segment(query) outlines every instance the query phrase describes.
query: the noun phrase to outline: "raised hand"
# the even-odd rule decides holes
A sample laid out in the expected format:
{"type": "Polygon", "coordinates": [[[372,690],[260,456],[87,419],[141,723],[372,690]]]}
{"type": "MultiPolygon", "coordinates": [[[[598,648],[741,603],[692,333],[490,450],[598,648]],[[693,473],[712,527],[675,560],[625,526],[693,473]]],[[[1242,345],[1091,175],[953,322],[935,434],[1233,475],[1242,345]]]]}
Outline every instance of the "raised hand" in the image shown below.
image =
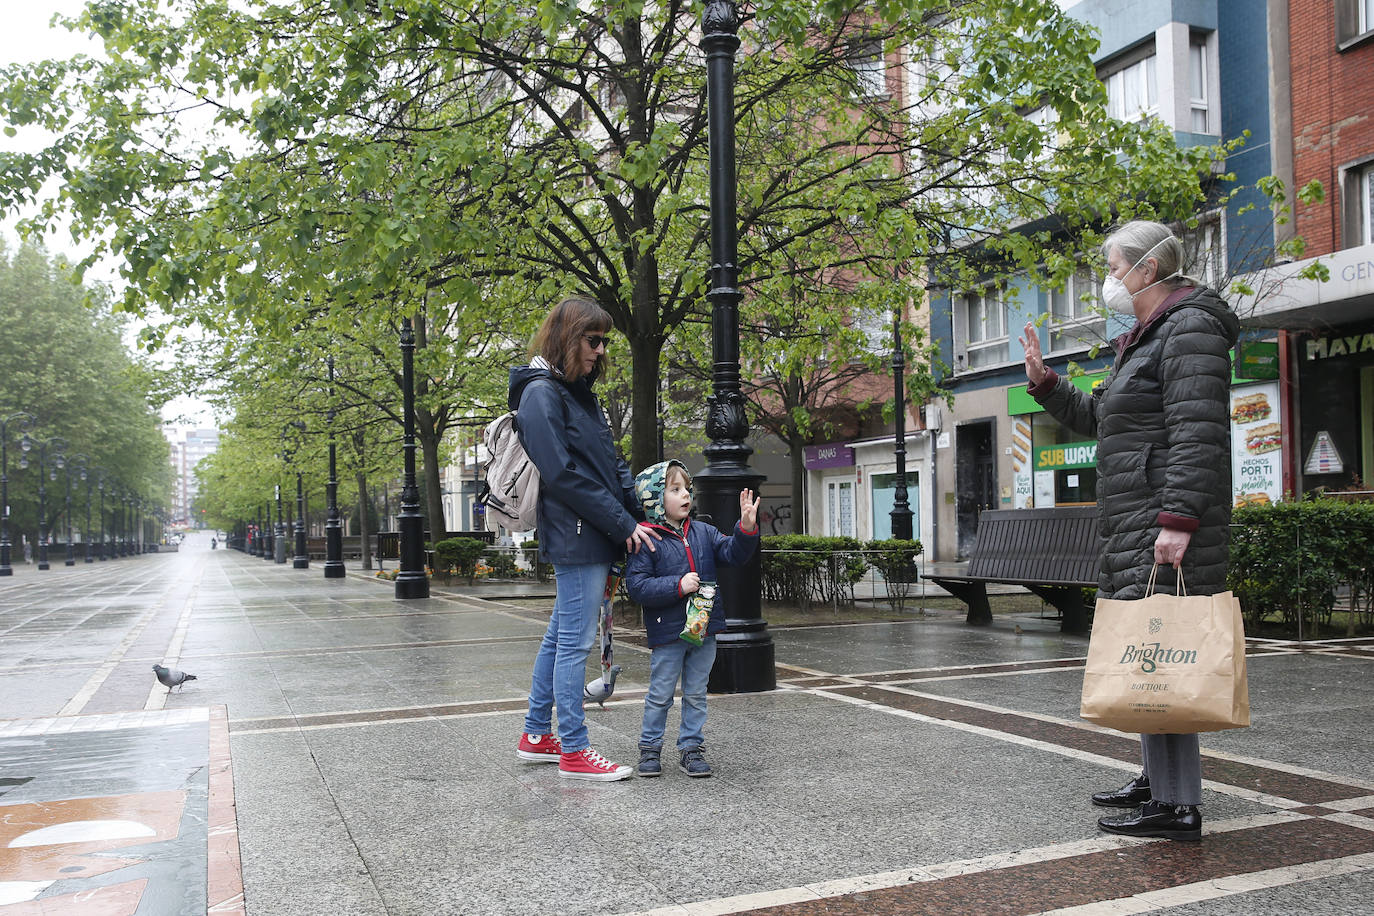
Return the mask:
{"type": "Polygon", "coordinates": [[[756,528],[757,520],[757,512],[760,500],[752,491],[746,488],[740,492],[740,523],[742,530],[751,531],[756,528]]]}
{"type": "Polygon", "coordinates": [[[1023,348],[1025,367],[1028,380],[1034,385],[1039,384],[1044,378],[1046,371],[1043,360],[1038,333],[1032,321],[1027,321],[1023,330],[1024,336],[1017,337],[1023,348]]]}

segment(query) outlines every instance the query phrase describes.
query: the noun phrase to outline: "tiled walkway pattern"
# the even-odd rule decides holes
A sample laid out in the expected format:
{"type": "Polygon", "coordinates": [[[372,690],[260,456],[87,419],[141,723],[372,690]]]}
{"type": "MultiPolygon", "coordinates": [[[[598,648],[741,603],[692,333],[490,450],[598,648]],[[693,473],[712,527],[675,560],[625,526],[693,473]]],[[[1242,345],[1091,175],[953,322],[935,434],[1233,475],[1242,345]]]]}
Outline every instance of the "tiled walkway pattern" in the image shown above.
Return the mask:
{"type": "MultiPolygon", "coordinates": [[[[1074,715],[1086,642],[1032,618],[974,631],[948,615],[889,624],[826,624],[775,630],[780,689],[768,694],[712,697],[707,749],[718,775],[704,782],[676,776],[604,785],[568,784],[551,767],[521,764],[512,753],[534,646],[544,624],[539,607],[444,591],[425,601],[395,602],[388,582],[333,579],[206,546],[177,553],[0,582],[0,916],[231,912],[380,914],[441,913],[867,914],[1374,913],[1373,639],[1250,643],[1253,728],[1204,736],[1205,836],[1200,845],[1130,840],[1097,833],[1088,793],[1120,784],[1138,769],[1136,739],[1086,725],[1074,715]],[[176,665],[200,678],[171,695],[151,679],[152,662],[176,665]]],[[[588,714],[595,747],[633,763],[648,652],[627,637],[616,659],[626,667],[612,702],[588,714]]]]}

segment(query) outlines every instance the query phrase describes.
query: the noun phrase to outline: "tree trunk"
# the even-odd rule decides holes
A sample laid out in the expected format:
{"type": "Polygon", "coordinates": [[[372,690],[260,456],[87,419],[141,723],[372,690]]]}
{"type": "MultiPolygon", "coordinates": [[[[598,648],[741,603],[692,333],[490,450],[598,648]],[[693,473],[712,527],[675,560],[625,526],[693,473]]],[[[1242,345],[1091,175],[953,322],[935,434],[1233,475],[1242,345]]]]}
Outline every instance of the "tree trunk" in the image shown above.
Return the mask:
{"type": "Polygon", "coordinates": [[[372,554],[370,540],[370,506],[368,498],[366,475],[362,470],[358,470],[355,475],[358,493],[359,534],[360,538],[362,568],[366,570],[372,570],[372,554]]]}
{"type": "Polygon", "coordinates": [[[661,315],[656,261],[650,255],[637,264],[632,318],[635,326],[632,337],[631,450],[629,461],[632,471],[637,472],[658,461],[658,402],[660,359],[663,340],[660,328],[661,315]]]}
{"type": "Polygon", "coordinates": [[[805,485],[806,470],[804,464],[805,441],[798,435],[788,442],[791,465],[791,498],[792,502],[791,525],[793,534],[804,534],[806,509],[805,498],[805,485]]]}

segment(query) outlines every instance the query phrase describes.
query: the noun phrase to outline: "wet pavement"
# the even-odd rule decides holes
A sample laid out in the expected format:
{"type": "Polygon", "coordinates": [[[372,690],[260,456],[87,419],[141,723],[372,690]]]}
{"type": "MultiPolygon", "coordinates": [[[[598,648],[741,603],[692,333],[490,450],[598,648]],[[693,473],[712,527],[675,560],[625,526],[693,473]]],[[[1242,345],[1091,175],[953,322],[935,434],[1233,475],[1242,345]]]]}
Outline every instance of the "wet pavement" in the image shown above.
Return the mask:
{"type": "MultiPolygon", "coordinates": [[[[436,588],[428,600],[396,601],[392,585],[354,569],[342,580],[209,546],[208,538],[189,540],[181,551],[40,571],[21,566],[0,584],[0,916],[220,913],[277,914],[859,914],[1374,913],[1374,640],[1250,644],[1251,728],[1204,735],[1204,840],[1194,845],[1102,835],[1087,796],[1138,773],[1136,739],[1077,720],[1085,638],[1061,634],[1055,619],[998,617],[990,629],[970,629],[951,611],[889,623],[772,627],[780,687],[773,693],[711,696],[706,749],[717,775],[691,781],[670,765],[661,779],[577,784],[515,756],[531,662],[546,619],[549,586],[436,588]],[[154,662],[190,671],[197,679],[170,693],[153,679],[154,662]]],[[[613,759],[634,764],[649,654],[631,638],[616,644],[623,670],[613,701],[587,712],[594,747],[613,759]]]]}

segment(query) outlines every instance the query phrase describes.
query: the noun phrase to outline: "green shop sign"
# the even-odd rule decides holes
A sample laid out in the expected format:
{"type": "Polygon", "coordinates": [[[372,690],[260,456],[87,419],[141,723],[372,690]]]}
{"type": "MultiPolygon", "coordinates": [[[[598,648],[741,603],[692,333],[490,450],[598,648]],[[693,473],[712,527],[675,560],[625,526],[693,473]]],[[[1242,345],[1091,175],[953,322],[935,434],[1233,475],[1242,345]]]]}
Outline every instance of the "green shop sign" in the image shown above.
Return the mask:
{"type": "Polygon", "coordinates": [[[1270,341],[1243,341],[1235,346],[1233,362],[1233,383],[1255,380],[1279,379],[1278,343],[1270,341]]]}
{"type": "Polygon", "coordinates": [[[1036,448],[1034,470],[1039,471],[1096,467],[1097,442],[1062,443],[1036,448]]]}
{"type": "MultiPolygon", "coordinates": [[[[1015,416],[1042,412],[1044,408],[1039,405],[1027,392],[1024,384],[1018,384],[1007,389],[1008,416],[1015,416]]],[[[1071,383],[1085,392],[1089,392],[1099,383],[1106,378],[1109,373],[1105,370],[1092,373],[1088,373],[1071,378],[1071,383]]]]}

